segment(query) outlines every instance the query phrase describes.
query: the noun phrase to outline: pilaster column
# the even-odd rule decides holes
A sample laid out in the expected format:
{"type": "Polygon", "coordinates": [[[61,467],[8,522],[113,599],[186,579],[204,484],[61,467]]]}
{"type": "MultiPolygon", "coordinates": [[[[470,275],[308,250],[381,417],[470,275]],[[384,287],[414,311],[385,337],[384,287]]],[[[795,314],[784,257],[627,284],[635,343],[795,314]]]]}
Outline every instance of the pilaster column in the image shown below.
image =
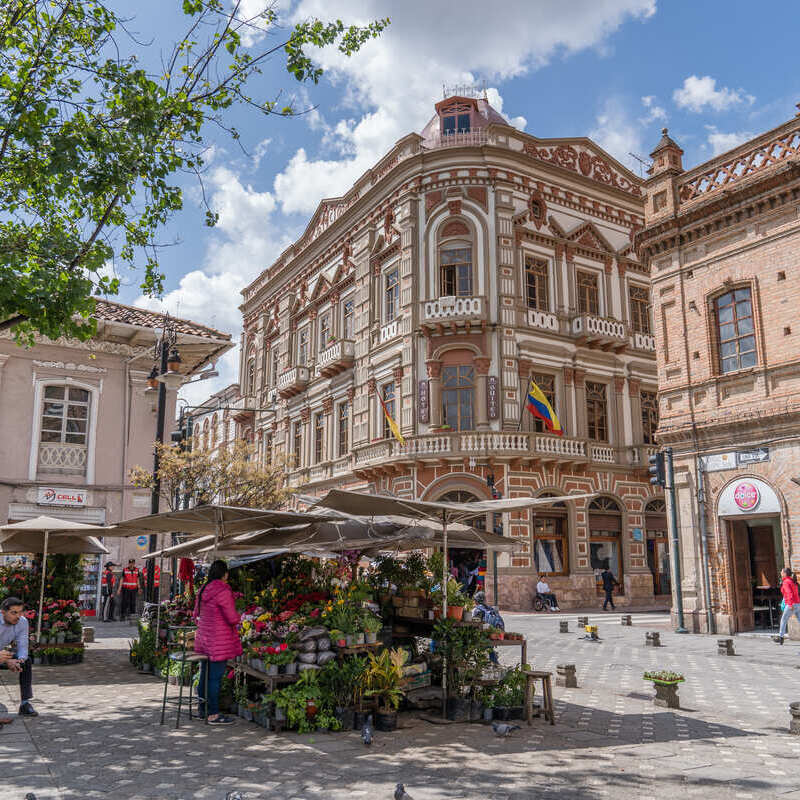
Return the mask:
{"type": "Polygon", "coordinates": [[[331,308],[330,336],[335,337],[337,340],[342,338],[340,330],[340,296],[337,291],[330,296],[331,308]]]}
{"type": "Polygon", "coordinates": [[[626,263],[622,260],[617,260],[617,281],[619,289],[619,295],[621,306],[621,313],[620,318],[624,321],[626,325],[630,324],[629,304],[628,297],[625,287],[625,281],[626,263]]]}
{"type": "Polygon", "coordinates": [[[559,415],[561,424],[563,430],[567,431],[569,436],[577,437],[579,435],[577,425],[577,421],[575,411],[575,398],[574,369],[570,367],[564,367],[563,372],[564,389],[563,396],[563,405],[559,415]]]}
{"type": "Polygon", "coordinates": [[[378,405],[375,396],[377,389],[377,383],[375,378],[369,378],[367,382],[368,400],[368,438],[371,442],[376,436],[376,409],[378,405]]]}
{"type": "Polygon", "coordinates": [[[625,444],[625,439],[624,410],[623,405],[626,399],[623,394],[625,381],[624,377],[615,375],[613,379],[614,391],[615,431],[610,443],[619,448],[625,444]]]}
{"type": "Polygon", "coordinates": [[[559,314],[565,313],[566,309],[564,302],[565,274],[566,270],[564,259],[564,246],[559,243],[555,245],[554,254],[554,281],[555,301],[553,310],[559,314]]]}
{"type": "Polygon", "coordinates": [[[334,458],[334,425],[332,413],[333,411],[333,400],[330,396],[323,399],[322,406],[323,412],[326,416],[325,423],[325,449],[322,460],[325,461],[334,458]]]}
{"type": "Polygon", "coordinates": [[[578,369],[574,369],[575,402],[575,406],[577,426],[576,435],[580,438],[587,438],[588,433],[587,428],[586,408],[585,371],[578,369]]]}
{"type": "Polygon", "coordinates": [[[426,365],[429,384],[430,406],[429,414],[430,426],[434,428],[439,427],[442,423],[441,370],[442,365],[441,361],[433,360],[427,360],[426,365]]]}
{"type": "Polygon", "coordinates": [[[485,430],[489,428],[487,401],[487,378],[491,363],[491,359],[487,357],[475,357],[473,362],[476,373],[475,424],[476,430],[485,430]]]}
{"type": "Polygon", "coordinates": [[[312,463],[311,456],[311,427],[309,423],[310,419],[310,409],[306,406],[300,410],[300,416],[302,424],[302,455],[301,453],[302,462],[295,467],[299,469],[308,467],[312,463]]]}
{"type": "Polygon", "coordinates": [[[393,375],[395,391],[395,406],[394,419],[399,428],[402,432],[403,426],[403,382],[404,370],[403,366],[398,366],[393,369],[393,375]]]}
{"type": "Polygon", "coordinates": [[[618,294],[613,290],[612,269],[612,261],[610,257],[607,257],[604,263],[605,311],[605,316],[609,317],[620,318],[618,307],[618,294]]]}
{"type": "Polygon", "coordinates": [[[643,429],[641,403],[640,382],[638,379],[628,378],[628,401],[630,405],[632,426],[631,424],[631,445],[641,445],[643,442],[643,429]]]}
{"type": "Polygon", "coordinates": [[[565,255],[567,271],[568,305],[567,313],[577,313],[576,284],[574,277],[575,270],[574,263],[574,248],[567,246],[565,248],[565,255]]]}

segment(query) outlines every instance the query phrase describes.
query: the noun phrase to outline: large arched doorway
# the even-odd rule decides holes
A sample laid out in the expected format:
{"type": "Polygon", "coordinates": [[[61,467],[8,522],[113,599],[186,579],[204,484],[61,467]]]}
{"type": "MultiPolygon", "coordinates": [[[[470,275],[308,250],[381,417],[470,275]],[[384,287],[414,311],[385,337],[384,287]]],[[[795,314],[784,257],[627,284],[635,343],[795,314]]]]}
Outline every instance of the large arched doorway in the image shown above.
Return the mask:
{"type": "MultiPolygon", "coordinates": [[[[565,502],[561,501],[550,506],[534,507],[532,516],[533,526],[533,543],[534,563],[537,573],[541,576],[561,576],[569,574],[568,514],[565,502]]],[[[552,497],[557,496],[552,492],[545,492],[539,497],[552,497]]]]}
{"type": "Polygon", "coordinates": [[[667,532],[666,502],[660,497],[647,502],[645,509],[645,521],[647,556],[648,566],[652,574],[654,595],[671,595],[671,584],[669,546],[667,532]]]}
{"type": "Polygon", "coordinates": [[[592,500],[589,505],[590,565],[595,573],[598,593],[602,593],[602,585],[601,572],[605,569],[609,569],[619,583],[619,592],[624,594],[622,543],[621,539],[622,525],[622,511],[617,501],[610,497],[600,496],[592,500]]]}

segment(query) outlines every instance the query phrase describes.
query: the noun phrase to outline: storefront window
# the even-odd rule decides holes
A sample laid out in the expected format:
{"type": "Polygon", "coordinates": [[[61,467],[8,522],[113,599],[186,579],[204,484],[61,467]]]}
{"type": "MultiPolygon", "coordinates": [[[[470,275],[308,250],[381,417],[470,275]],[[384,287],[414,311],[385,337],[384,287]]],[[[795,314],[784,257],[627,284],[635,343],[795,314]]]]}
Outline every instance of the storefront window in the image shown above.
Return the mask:
{"type": "Polygon", "coordinates": [[[602,586],[600,576],[601,572],[605,569],[609,569],[619,583],[622,592],[623,580],[623,570],[621,541],[622,519],[621,510],[617,502],[613,498],[599,497],[591,501],[589,508],[590,566],[595,572],[599,590],[602,586]]]}
{"type": "Polygon", "coordinates": [[[568,573],[568,555],[566,537],[563,533],[565,520],[558,518],[538,518],[534,519],[534,555],[537,572],[541,574],[553,574],[560,575],[568,573]]]}

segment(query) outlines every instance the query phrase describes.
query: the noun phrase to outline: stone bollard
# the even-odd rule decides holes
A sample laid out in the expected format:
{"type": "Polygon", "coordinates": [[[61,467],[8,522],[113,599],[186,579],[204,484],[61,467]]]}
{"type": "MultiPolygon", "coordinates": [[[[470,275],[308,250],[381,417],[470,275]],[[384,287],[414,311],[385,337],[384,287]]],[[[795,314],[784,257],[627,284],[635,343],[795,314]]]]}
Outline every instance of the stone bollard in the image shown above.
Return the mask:
{"type": "Polygon", "coordinates": [[[567,620],[563,620],[559,622],[560,628],[560,633],[568,633],[569,631],[568,626],[568,622],[567,620]]]}
{"type": "Polygon", "coordinates": [[[789,733],[796,735],[800,735],[800,702],[794,702],[790,704],[790,713],[791,717],[790,722],[789,733]]]}
{"type": "Polygon", "coordinates": [[[660,632],[646,632],[646,638],[645,645],[653,647],[660,647],[660,632]]]}
{"type": "Polygon", "coordinates": [[[557,664],[557,670],[556,685],[560,687],[571,688],[577,688],[576,666],[573,664],[557,664]]]}
{"type": "Polygon", "coordinates": [[[95,632],[93,627],[83,627],[83,643],[94,643],[94,634],[95,632]]]}
{"type": "Polygon", "coordinates": [[[622,615],[621,618],[621,625],[624,626],[631,626],[632,624],[632,619],[631,615],[622,615]]]}
{"type": "Polygon", "coordinates": [[[654,683],[656,694],[653,702],[657,706],[676,709],[680,708],[678,693],[678,684],[672,684],[654,683]]]}
{"type": "Polygon", "coordinates": [[[717,639],[718,650],[718,654],[728,656],[735,656],[733,640],[729,638],[726,639],[717,639]]]}
{"type": "Polygon", "coordinates": [[[588,616],[581,616],[577,618],[577,623],[579,627],[584,627],[588,625],[588,616]]]}

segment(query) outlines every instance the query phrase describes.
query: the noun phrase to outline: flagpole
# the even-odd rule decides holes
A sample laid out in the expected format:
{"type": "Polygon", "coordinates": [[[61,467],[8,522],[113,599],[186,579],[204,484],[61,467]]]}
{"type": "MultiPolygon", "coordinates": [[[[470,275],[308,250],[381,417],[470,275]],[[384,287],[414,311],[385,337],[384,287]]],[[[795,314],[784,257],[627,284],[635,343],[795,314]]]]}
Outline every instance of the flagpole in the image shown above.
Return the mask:
{"type": "Polygon", "coordinates": [[[521,430],[521,424],[523,417],[525,409],[528,394],[530,387],[531,375],[529,374],[527,381],[525,385],[525,394],[522,400],[519,417],[518,424],[518,432],[522,431],[521,430]]]}

